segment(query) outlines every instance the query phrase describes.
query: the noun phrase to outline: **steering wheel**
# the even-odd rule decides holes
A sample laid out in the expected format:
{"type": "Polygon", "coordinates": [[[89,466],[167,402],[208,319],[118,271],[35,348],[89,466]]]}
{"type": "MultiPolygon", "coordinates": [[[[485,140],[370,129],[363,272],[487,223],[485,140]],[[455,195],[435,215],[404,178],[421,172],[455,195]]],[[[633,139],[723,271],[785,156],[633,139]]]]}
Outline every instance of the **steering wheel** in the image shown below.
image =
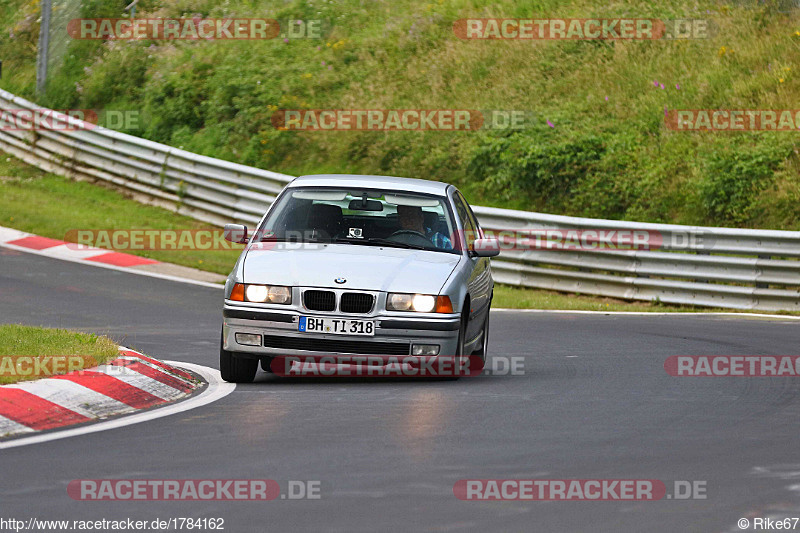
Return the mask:
{"type": "Polygon", "coordinates": [[[406,242],[409,244],[423,246],[430,246],[431,242],[425,235],[418,231],[405,229],[397,230],[388,238],[393,239],[396,237],[404,237],[406,238],[396,239],[400,242],[406,242]]]}

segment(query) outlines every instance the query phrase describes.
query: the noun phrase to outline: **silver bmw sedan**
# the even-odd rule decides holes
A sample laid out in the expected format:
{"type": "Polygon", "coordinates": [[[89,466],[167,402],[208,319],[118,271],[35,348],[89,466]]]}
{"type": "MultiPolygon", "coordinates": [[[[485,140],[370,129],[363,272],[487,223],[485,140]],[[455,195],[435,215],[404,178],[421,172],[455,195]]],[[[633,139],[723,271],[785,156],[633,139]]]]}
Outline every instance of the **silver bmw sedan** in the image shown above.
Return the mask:
{"type": "Polygon", "coordinates": [[[494,292],[489,257],[499,254],[498,241],[485,238],[474,214],[461,193],[452,185],[427,180],[365,175],[312,175],[295,178],[280,194],[252,233],[243,225],[230,224],[225,227],[226,239],[246,244],[225,285],[219,368],[223,379],[230,382],[252,382],[259,363],[267,372],[274,357],[289,354],[354,354],[420,357],[464,357],[476,354],[485,361],[489,335],[489,310],[494,292]]]}

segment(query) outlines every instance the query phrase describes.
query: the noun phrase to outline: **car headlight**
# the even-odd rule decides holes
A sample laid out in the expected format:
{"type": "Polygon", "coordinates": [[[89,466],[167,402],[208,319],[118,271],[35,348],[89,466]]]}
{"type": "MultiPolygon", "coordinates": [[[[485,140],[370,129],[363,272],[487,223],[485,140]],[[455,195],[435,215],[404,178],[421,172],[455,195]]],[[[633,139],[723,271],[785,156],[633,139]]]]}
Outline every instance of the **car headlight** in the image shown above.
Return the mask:
{"type": "Polygon", "coordinates": [[[247,285],[245,291],[245,295],[247,300],[251,302],[266,302],[268,297],[268,287],[263,285],[247,285]]]}
{"type": "Polygon", "coordinates": [[[237,301],[245,301],[259,303],[291,304],[291,287],[283,286],[248,284],[242,284],[236,283],[231,293],[230,299],[237,301]]]}
{"type": "Polygon", "coordinates": [[[432,312],[443,313],[453,313],[452,304],[448,296],[442,296],[418,294],[389,293],[387,299],[386,309],[392,311],[408,311],[428,313],[432,312]]]}

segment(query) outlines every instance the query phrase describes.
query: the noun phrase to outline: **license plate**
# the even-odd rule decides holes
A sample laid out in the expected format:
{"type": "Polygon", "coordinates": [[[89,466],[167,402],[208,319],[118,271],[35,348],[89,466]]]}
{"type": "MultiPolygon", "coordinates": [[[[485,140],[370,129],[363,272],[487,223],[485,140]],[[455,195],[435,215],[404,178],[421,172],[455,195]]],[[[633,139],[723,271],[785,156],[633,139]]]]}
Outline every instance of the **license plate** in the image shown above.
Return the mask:
{"type": "Polygon", "coordinates": [[[374,321],[364,320],[339,319],[331,318],[318,318],[301,316],[299,320],[299,324],[298,331],[303,332],[326,333],[348,335],[374,336],[374,321]]]}

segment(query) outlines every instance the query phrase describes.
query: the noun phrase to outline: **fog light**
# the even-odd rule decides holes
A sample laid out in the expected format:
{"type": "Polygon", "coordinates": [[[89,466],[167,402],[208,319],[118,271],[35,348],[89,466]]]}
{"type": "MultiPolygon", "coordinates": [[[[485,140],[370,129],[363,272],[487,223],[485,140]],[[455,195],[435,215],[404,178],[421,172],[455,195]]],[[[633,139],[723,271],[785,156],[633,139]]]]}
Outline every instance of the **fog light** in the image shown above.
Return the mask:
{"type": "Polygon", "coordinates": [[[439,354],[440,347],[439,345],[417,344],[413,344],[412,347],[412,355],[417,356],[434,356],[439,354]]]}
{"type": "Polygon", "coordinates": [[[257,334],[241,333],[236,333],[235,336],[236,341],[238,344],[252,346],[261,346],[261,335],[257,334]]]}

